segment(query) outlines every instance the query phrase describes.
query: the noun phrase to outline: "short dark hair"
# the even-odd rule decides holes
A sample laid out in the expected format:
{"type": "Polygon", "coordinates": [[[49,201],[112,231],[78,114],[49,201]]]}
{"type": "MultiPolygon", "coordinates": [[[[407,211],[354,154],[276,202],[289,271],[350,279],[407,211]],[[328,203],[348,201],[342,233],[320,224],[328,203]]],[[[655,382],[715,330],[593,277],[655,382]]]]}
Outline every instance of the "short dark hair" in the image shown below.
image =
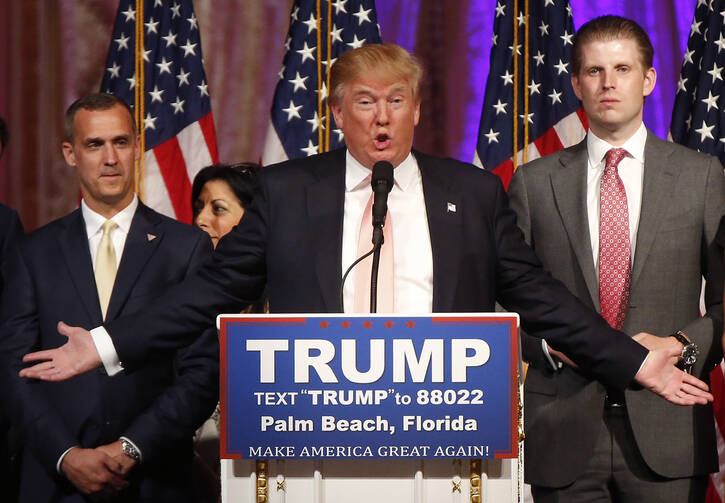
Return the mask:
{"type": "Polygon", "coordinates": [[[82,97],[71,104],[67,110],[65,116],[65,137],[66,141],[72,142],[74,134],[73,128],[76,113],[81,109],[93,111],[107,110],[117,105],[121,105],[128,111],[131,121],[133,132],[135,136],[137,130],[133,112],[129,105],[122,99],[115,95],[108,93],[93,93],[82,97]]]}
{"type": "Polygon", "coordinates": [[[221,180],[227,183],[243,208],[247,208],[252,200],[257,183],[257,175],[260,165],[253,163],[240,163],[232,165],[220,164],[208,166],[199,171],[193,180],[191,201],[194,214],[194,218],[198,214],[198,210],[195,204],[201,193],[205,184],[210,181],[215,180],[221,180]]]}
{"type": "Polygon", "coordinates": [[[9,131],[5,122],[1,116],[0,119],[0,157],[7,146],[10,136],[9,131]]]}
{"type": "Polygon", "coordinates": [[[609,41],[617,39],[629,39],[634,41],[639,49],[640,61],[645,71],[653,67],[654,48],[647,34],[641,26],[634,21],[620,16],[606,15],[592,19],[580,27],[574,37],[571,57],[572,75],[577,76],[581,70],[583,46],[592,41],[609,41]]]}

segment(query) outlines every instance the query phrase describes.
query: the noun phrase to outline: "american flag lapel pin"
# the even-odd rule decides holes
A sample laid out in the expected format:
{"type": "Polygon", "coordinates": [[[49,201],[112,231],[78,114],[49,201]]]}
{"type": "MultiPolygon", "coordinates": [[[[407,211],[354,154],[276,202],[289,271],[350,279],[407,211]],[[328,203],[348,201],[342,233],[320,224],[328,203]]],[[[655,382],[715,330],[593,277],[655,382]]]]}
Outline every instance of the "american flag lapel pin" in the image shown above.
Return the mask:
{"type": "Polygon", "coordinates": [[[150,242],[154,240],[157,236],[149,233],[147,233],[147,240],[150,242]]]}
{"type": "Polygon", "coordinates": [[[450,213],[455,213],[456,211],[456,204],[449,202],[447,204],[447,212],[450,213]]]}

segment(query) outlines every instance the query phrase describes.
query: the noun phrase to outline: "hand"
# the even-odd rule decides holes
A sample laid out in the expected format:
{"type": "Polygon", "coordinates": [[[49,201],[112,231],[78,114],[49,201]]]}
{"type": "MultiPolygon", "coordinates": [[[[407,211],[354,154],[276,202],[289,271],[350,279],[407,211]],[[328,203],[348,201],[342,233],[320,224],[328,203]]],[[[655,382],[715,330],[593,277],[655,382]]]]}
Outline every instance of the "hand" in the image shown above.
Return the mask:
{"type": "Polygon", "coordinates": [[[79,327],[71,327],[60,321],[58,325],[58,332],[68,338],[67,343],[58,348],[26,354],[23,358],[23,362],[41,362],[20,371],[19,376],[39,379],[47,381],[62,381],[89,371],[100,366],[102,362],[91,337],[90,332],[79,327]]]}
{"type": "Polygon", "coordinates": [[[633,336],[632,338],[650,350],[665,348],[677,348],[678,352],[676,357],[673,362],[674,365],[678,362],[684,346],[672,336],[661,337],[645,332],[641,332],[633,336]]]}
{"type": "Polygon", "coordinates": [[[682,345],[678,344],[670,344],[658,349],[651,350],[643,366],[635,376],[635,380],[644,387],[673,403],[680,405],[706,404],[713,401],[713,396],[709,393],[707,384],[674,366],[681,353],[682,345]]]}
{"type": "Polygon", "coordinates": [[[123,453],[122,446],[122,442],[120,439],[115,442],[97,447],[96,449],[102,452],[119,464],[120,468],[120,473],[125,479],[136,464],[136,460],[129,456],[123,453]]]}
{"type": "Polygon", "coordinates": [[[549,354],[556,357],[563,362],[569,366],[574,368],[578,368],[578,365],[576,363],[563,353],[559,351],[554,349],[547,343],[547,347],[549,354]]]}
{"type": "Polygon", "coordinates": [[[121,474],[122,468],[119,463],[99,450],[76,447],[67,452],[60,466],[62,472],[75,487],[82,493],[97,501],[108,500],[118,495],[119,492],[128,486],[129,482],[123,479],[121,474]]]}

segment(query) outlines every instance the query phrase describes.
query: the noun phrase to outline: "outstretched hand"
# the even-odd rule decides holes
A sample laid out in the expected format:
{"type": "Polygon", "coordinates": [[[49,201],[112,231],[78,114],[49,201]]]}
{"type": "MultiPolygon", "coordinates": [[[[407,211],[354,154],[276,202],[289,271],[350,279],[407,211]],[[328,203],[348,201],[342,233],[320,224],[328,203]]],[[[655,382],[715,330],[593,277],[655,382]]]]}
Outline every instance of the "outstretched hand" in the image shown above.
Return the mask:
{"type": "Polygon", "coordinates": [[[26,354],[23,358],[23,362],[39,362],[32,366],[21,370],[19,374],[22,377],[33,378],[48,381],[63,381],[84,373],[100,366],[102,363],[89,331],[79,327],[71,327],[60,321],[58,325],[58,332],[68,338],[67,343],[58,348],[26,354]]]}
{"type": "Polygon", "coordinates": [[[684,405],[706,404],[713,401],[713,396],[709,393],[709,389],[706,383],[674,366],[682,350],[682,345],[678,343],[670,343],[651,350],[644,364],[635,376],[635,380],[644,387],[675,404],[684,405]]]}

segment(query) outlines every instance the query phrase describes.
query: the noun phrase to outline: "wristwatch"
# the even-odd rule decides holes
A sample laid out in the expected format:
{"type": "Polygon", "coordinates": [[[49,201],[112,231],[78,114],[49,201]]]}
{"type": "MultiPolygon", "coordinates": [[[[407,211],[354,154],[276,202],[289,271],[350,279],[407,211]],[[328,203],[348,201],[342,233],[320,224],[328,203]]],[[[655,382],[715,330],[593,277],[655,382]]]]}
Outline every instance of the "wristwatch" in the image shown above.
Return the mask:
{"type": "Polygon", "coordinates": [[[686,373],[692,373],[692,366],[696,363],[699,352],[698,346],[693,342],[688,339],[682,331],[678,331],[670,335],[683,345],[683,349],[678,364],[686,373]]]}
{"type": "Polygon", "coordinates": [[[137,462],[140,462],[140,453],[132,443],[125,439],[121,439],[122,452],[127,456],[133,459],[137,462]]]}

